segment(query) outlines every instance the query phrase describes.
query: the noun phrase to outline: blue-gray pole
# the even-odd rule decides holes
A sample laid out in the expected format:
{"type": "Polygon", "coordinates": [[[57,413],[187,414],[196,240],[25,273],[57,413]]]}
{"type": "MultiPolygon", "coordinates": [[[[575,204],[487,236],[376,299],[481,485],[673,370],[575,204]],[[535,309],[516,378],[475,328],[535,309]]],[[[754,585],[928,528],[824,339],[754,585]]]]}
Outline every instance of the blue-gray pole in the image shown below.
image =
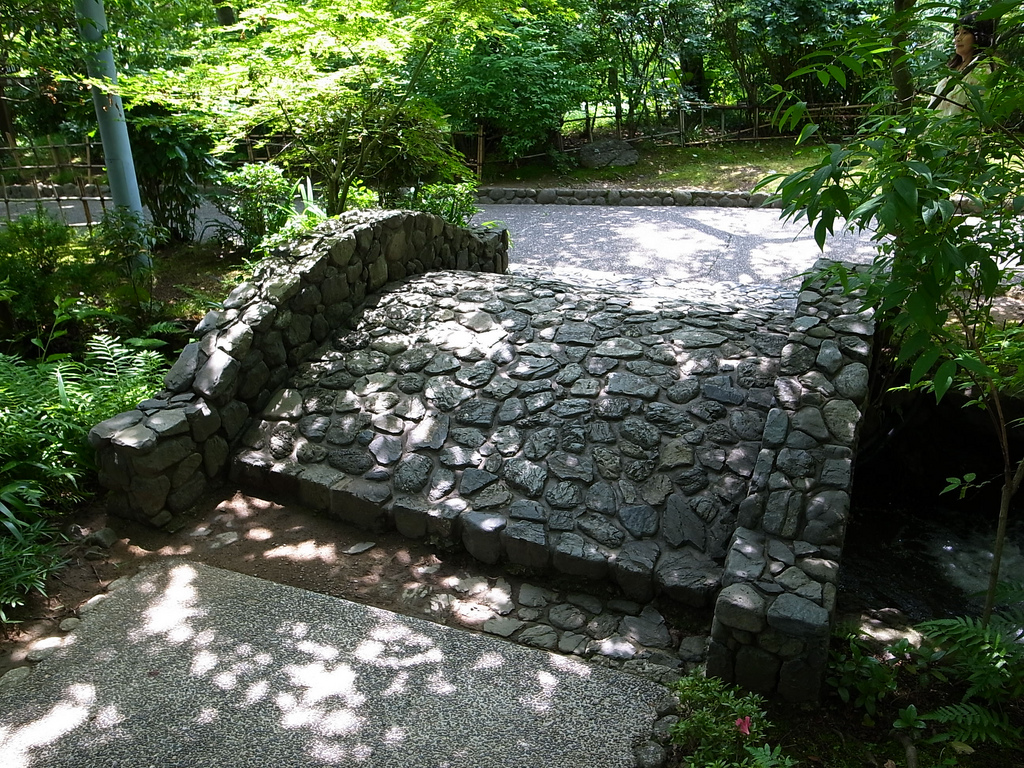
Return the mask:
{"type": "MultiPolygon", "coordinates": [[[[92,89],[92,97],[97,117],[107,171],[108,182],[115,206],[123,206],[141,215],[142,207],[121,97],[112,90],[105,90],[94,85],[92,89]]],[[[86,43],[86,58],[88,75],[95,80],[106,81],[112,88],[116,83],[117,77],[111,49],[107,46],[100,46],[107,31],[107,24],[102,0],[75,0],[75,9],[81,36],[86,43]]]]}

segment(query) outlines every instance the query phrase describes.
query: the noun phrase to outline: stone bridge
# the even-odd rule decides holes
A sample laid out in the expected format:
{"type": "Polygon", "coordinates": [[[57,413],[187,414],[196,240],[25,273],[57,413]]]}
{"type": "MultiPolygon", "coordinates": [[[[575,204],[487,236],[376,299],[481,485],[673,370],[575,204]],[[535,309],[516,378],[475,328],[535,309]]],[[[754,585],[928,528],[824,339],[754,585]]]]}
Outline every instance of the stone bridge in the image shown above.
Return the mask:
{"type": "Polygon", "coordinates": [[[462,545],[479,560],[616,583],[629,598],[646,601],[659,593],[691,606],[715,606],[708,672],[797,701],[816,698],[825,664],[861,404],[866,396],[872,322],[853,301],[813,283],[798,292],[760,286],[708,292],[670,284],[630,293],[563,282],[546,275],[507,274],[507,241],[501,233],[458,230],[424,214],[392,213],[334,222],[229,296],[224,309],[205,318],[157,398],[97,426],[91,434],[114,505],[123,513],[164,524],[194,501],[208,480],[226,471],[244,488],[297,497],[309,507],[368,529],[394,527],[406,536],[462,545]]]}

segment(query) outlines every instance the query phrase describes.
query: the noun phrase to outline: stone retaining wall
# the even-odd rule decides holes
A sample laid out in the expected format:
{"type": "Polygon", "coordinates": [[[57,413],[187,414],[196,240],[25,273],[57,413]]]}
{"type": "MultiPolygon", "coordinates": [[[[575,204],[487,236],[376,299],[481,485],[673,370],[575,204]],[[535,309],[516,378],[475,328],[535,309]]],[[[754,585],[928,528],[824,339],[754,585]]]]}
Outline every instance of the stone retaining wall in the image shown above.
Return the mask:
{"type": "Polygon", "coordinates": [[[481,187],[477,193],[477,203],[481,205],[512,204],[609,205],[634,206],[702,206],[725,207],[768,207],[781,208],[781,201],[768,202],[768,194],[760,192],[694,190],[688,189],[655,190],[609,189],[542,189],[481,187]]]}
{"type": "Polygon", "coordinates": [[[769,412],[747,498],[741,503],[736,531],[725,564],[721,591],[717,599],[707,663],[707,673],[761,693],[776,694],[790,701],[813,701],[818,698],[826,669],[831,622],[834,615],[839,564],[849,511],[854,453],[863,407],[868,395],[868,369],[874,326],[872,311],[858,313],[859,300],[842,295],[839,285],[828,289],[821,282],[804,287],[775,385],[776,406],[769,412]]]}
{"type": "Polygon", "coordinates": [[[289,250],[282,250],[258,270],[252,282],[235,287],[220,310],[211,311],[194,330],[195,342],[189,343],[164,379],[165,390],[132,411],[122,413],[93,427],[88,438],[98,454],[101,483],[110,490],[111,509],[119,514],[162,526],[197,501],[210,480],[224,474],[231,449],[253,415],[263,408],[294,367],[305,360],[332,331],[347,324],[355,306],[390,281],[433,270],[454,269],[503,273],[508,267],[508,240],[505,231],[457,228],[430,214],[395,211],[359,212],[328,222],[289,250]]]}
{"type": "MultiPolygon", "coordinates": [[[[779,207],[782,201],[767,202],[769,195],[762,192],[701,190],[691,189],[638,190],[634,189],[573,189],[569,188],[549,189],[482,187],[477,189],[477,203],[483,205],[506,204],[537,204],[655,206],[779,207]]],[[[78,198],[83,195],[109,197],[109,188],[90,184],[80,189],[76,183],[60,184],[38,183],[6,185],[5,190],[7,199],[32,199],[62,197],[78,198]]]]}

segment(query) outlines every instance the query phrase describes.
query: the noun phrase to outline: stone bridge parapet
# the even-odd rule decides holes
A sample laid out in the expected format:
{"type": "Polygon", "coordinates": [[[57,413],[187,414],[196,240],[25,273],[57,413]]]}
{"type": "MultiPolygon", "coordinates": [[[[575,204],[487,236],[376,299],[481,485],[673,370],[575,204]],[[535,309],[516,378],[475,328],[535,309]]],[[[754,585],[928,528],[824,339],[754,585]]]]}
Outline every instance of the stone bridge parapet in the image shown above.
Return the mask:
{"type": "MultiPolygon", "coordinates": [[[[862,412],[867,399],[874,327],[873,310],[860,311],[861,302],[818,280],[804,286],[781,359],[780,374],[775,383],[775,404],[768,414],[747,498],[740,504],[737,527],[726,559],[721,590],[718,594],[707,662],[707,673],[761,693],[776,694],[792,701],[812,701],[818,698],[827,666],[829,637],[836,604],[836,583],[849,512],[854,458],[862,412]]],[[[814,271],[827,267],[829,262],[818,262],[814,271]]]]}
{"type": "Polygon", "coordinates": [[[291,248],[279,250],[257,270],[253,280],[234,288],[219,310],[210,311],[194,330],[195,341],[189,343],[164,379],[165,390],[137,407],[94,426],[88,439],[98,453],[100,481],[110,492],[110,507],[118,514],[161,526],[196,502],[211,479],[225,475],[231,450],[251,420],[289,378],[291,371],[335,331],[350,322],[354,307],[389,282],[432,270],[455,269],[504,273],[508,264],[508,237],[504,231],[458,228],[431,214],[397,211],[352,213],[326,223],[291,248]]]}

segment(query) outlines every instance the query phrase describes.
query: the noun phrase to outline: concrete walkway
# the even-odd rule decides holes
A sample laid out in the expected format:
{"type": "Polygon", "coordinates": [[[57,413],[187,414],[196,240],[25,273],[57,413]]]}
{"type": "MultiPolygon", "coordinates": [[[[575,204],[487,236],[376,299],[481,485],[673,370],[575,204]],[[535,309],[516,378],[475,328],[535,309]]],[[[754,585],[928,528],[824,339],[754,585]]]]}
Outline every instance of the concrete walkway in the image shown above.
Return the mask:
{"type": "Polygon", "coordinates": [[[85,612],[83,623],[18,685],[0,687],[0,763],[6,768],[98,768],[102,766],[219,768],[354,765],[388,768],[633,767],[647,743],[658,712],[666,707],[665,689],[637,677],[491,638],[198,564],[169,561],[125,581],[85,612]]]}

